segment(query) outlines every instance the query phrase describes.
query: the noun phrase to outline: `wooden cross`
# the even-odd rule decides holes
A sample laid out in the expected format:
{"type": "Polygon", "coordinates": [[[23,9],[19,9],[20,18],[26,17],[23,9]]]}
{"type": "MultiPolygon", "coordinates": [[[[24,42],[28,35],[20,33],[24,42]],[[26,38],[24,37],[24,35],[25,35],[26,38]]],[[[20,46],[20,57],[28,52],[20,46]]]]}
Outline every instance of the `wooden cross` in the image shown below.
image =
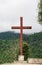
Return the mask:
{"type": "Polygon", "coordinates": [[[22,50],[23,44],[23,36],[22,38],[23,34],[23,29],[31,29],[33,27],[29,26],[23,26],[23,17],[20,17],[20,26],[12,26],[11,29],[20,29],[20,55],[23,55],[23,48],[22,50]]]}

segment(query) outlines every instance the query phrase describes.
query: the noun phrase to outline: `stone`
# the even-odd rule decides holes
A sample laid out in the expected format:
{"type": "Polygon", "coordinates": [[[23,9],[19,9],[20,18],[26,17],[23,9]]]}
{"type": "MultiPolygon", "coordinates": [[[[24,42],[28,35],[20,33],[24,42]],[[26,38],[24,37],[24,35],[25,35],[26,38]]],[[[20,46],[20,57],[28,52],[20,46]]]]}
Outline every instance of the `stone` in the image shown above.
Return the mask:
{"type": "Polygon", "coordinates": [[[42,64],[42,59],[40,58],[28,58],[28,63],[38,63],[42,64]]]}
{"type": "Polygon", "coordinates": [[[24,55],[20,55],[19,54],[18,61],[22,62],[20,61],[24,61],[24,55]]]}
{"type": "Polygon", "coordinates": [[[42,65],[42,64],[29,64],[25,63],[27,64],[21,63],[14,63],[16,64],[12,63],[8,63],[4,64],[0,64],[1,65],[42,65]]]}

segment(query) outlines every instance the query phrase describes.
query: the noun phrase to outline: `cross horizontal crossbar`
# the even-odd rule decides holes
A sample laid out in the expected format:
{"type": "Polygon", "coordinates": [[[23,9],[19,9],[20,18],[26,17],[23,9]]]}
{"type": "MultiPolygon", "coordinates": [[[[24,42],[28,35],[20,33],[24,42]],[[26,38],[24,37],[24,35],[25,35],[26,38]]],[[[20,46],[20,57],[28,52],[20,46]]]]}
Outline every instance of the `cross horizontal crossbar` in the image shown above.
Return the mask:
{"type": "Polygon", "coordinates": [[[30,26],[25,26],[21,27],[17,26],[10,27],[13,29],[32,29],[32,27],[30,26]]]}

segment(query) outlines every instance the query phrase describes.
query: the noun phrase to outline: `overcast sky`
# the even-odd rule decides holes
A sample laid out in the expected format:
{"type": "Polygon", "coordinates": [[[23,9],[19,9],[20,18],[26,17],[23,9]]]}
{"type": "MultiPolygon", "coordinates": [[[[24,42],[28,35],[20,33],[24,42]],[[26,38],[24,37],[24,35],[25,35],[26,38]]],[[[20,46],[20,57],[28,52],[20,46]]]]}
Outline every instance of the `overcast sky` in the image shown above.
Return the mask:
{"type": "Polygon", "coordinates": [[[23,18],[23,25],[31,26],[30,25],[32,26],[32,30],[26,30],[23,32],[28,33],[32,33],[42,31],[42,26],[38,23],[37,18],[38,7],[37,9],[38,1],[40,0],[0,0],[0,32],[7,31],[12,31],[19,32],[19,30],[11,30],[11,26],[13,25],[16,26],[14,25],[19,25],[20,24],[19,19],[21,15],[23,18]]]}

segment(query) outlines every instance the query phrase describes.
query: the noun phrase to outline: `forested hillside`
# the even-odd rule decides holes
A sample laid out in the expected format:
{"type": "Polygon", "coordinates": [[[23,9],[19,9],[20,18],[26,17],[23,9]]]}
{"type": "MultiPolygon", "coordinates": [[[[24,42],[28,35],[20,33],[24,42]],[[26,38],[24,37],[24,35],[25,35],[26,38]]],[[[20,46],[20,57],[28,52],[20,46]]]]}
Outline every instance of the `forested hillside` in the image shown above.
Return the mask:
{"type": "MultiPolygon", "coordinates": [[[[15,33],[10,31],[6,32],[4,32],[0,33],[0,63],[13,62],[13,61],[18,59],[19,51],[19,38],[20,34],[19,33],[15,33]]],[[[42,32],[38,32],[40,33],[29,34],[31,35],[25,34],[23,34],[23,43],[27,43],[29,48],[29,53],[28,51],[29,55],[28,57],[35,58],[42,58],[42,32]]]]}

